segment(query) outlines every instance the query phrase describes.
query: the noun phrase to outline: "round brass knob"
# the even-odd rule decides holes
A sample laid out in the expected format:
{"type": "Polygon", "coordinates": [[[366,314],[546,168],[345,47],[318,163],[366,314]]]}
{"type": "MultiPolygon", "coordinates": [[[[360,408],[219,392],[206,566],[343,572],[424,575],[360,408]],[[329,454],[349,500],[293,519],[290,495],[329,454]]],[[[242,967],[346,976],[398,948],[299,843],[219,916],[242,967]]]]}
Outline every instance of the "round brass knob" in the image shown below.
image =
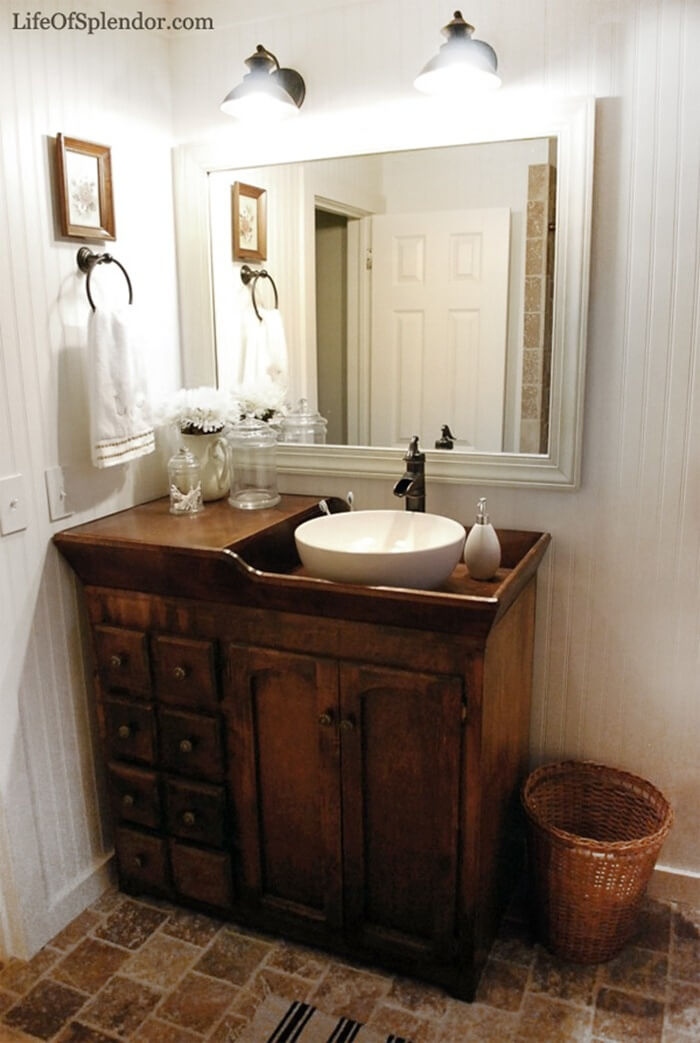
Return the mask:
{"type": "Polygon", "coordinates": [[[355,723],[351,718],[342,719],[339,725],[339,729],[343,732],[348,732],[352,731],[355,727],[355,723]]]}
{"type": "Polygon", "coordinates": [[[122,806],[125,808],[130,808],[134,806],[135,800],[132,794],[127,793],[122,796],[122,806]]]}
{"type": "Polygon", "coordinates": [[[195,813],[190,811],[183,812],[182,818],[183,824],[187,826],[194,826],[196,819],[195,813]]]}
{"type": "Polygon", "coordinates": [[[181,753],[187,754],[192,752],[193,746],[191,740],[187,739],[182,739],[179,744],[179,749],[181,753]]]}
{"type": "Polygon", "coordinates": [[[329,727],[332,723],[332,716],[329,712],[325,712],[320,715],[318,720],[320,725],[324,727],[329,727]]]}
{"type": "Polygon", "coordinates": [[[181,681],[185,679],[187,675],[186,669],[181,666],[176,666],[173,671],[173,675],[176,680],[181,681]]]}
{"type": "Polygon", "coordinates": [[[138,869],[143,867],[144,863],[144,858],[140,855],[135,855],[132,861],[134,867],[138,869]]]}
{"type": "Polygon", "coordinates": [[[114,654],[110,656],[110,665],[115,669],[121,668],[124,664],[124,660],[122,656],[118,654],[114,654]]]}
{"type": "Polygon", "coordinates": [[[117,734],[120,739],[128,739],[131,735],[131,729],[129,725],[120,725],[117,734]]]}

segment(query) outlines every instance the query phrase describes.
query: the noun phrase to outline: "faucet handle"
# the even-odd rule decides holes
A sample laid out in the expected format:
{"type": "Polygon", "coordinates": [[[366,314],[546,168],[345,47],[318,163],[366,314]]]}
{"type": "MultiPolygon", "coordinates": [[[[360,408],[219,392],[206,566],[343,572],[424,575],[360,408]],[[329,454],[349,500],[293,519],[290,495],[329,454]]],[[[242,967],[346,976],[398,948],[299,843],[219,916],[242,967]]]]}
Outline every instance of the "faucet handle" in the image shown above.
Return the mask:
{"type": "Polygon", "coordinates": [[[404,459],[407,460],[421,461],[425,459],[425,454],[419,450],[419,435],[414,435],[410,440],[407,452],[404,459]]]}

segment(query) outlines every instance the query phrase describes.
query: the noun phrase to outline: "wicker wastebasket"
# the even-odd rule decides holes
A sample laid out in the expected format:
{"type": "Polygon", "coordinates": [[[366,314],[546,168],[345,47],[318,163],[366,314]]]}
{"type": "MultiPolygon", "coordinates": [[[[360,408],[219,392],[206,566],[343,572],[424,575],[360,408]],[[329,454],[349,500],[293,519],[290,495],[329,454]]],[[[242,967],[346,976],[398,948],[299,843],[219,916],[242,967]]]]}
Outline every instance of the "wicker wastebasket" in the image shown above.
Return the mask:
{"type": "Polygon", "coordinates": [[[522,787],[522,801],[528,821],[528,850],[537,924],[541,940],[554,953],[573,962],[592,963],[608,960],[620,950],[634,931],[637,914],[658,855],[672,823],[673,811],[663,795],[653,785],[635,775],[591,762],[568,761],[546,765],[532,772],[522,787]]]}

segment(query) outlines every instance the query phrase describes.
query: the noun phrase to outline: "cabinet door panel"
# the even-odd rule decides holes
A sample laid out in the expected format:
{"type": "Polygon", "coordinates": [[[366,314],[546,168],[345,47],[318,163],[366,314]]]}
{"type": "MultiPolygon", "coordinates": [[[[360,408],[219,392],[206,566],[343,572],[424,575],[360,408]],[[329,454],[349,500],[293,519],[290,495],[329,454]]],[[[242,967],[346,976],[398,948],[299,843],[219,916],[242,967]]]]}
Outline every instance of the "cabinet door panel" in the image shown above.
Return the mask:
{"type": "Polygon", "coordinates": [[[462,686],[459,678],[437,677],[398,670],[341,665],[342,790],[346,913],[349,930],[370,948],[403,951],[407,957],[449,959],[454,947],[458,847],[457,843],[462,704],[462,686]]]}
{"type": "Polygon", "coordinates": [[[337,925],[340,919],[340,829],[337,716],[337,665],[331,661],[293,654],[231,646],[229,665],[231,690],[225,704],[229,720],[229,762],[235,799],[244,892],[250,904],[266,906],[274,915],[337,925]]]}

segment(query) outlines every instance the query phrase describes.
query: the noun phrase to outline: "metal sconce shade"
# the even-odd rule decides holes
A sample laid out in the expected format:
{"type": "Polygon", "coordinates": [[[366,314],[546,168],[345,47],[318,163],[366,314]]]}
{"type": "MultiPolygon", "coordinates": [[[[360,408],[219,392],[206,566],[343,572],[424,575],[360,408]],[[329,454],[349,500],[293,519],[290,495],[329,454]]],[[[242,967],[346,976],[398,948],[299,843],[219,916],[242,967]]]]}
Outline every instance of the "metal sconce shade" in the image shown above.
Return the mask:
{"type": "Polygon", "coordinates": [[[442,45],[437,55],[428,62],[414,82],[414,86],[423,93],[432,94],[456,92],[467,87],[480,86],[495,88],[501,86],[501,80],[497,73],[497,56],[490,44],[471,38],[474,28],[464,20],[460,11],[455,11],[452,21],[441,30],[447,38],[446,43],[442,45]]]}
{"type": "Polygon", "coordinates": [[[255,53],[244,61],[249,70],[240,84],[230,91],[220,106],[222,110],[228,114],[242,119],[250,117],[270,117],[283,118],[297,114],[305,98],[305,84],[301,75],[293,69],[281,68],[276,56],[258,44],[255,53]]]}

